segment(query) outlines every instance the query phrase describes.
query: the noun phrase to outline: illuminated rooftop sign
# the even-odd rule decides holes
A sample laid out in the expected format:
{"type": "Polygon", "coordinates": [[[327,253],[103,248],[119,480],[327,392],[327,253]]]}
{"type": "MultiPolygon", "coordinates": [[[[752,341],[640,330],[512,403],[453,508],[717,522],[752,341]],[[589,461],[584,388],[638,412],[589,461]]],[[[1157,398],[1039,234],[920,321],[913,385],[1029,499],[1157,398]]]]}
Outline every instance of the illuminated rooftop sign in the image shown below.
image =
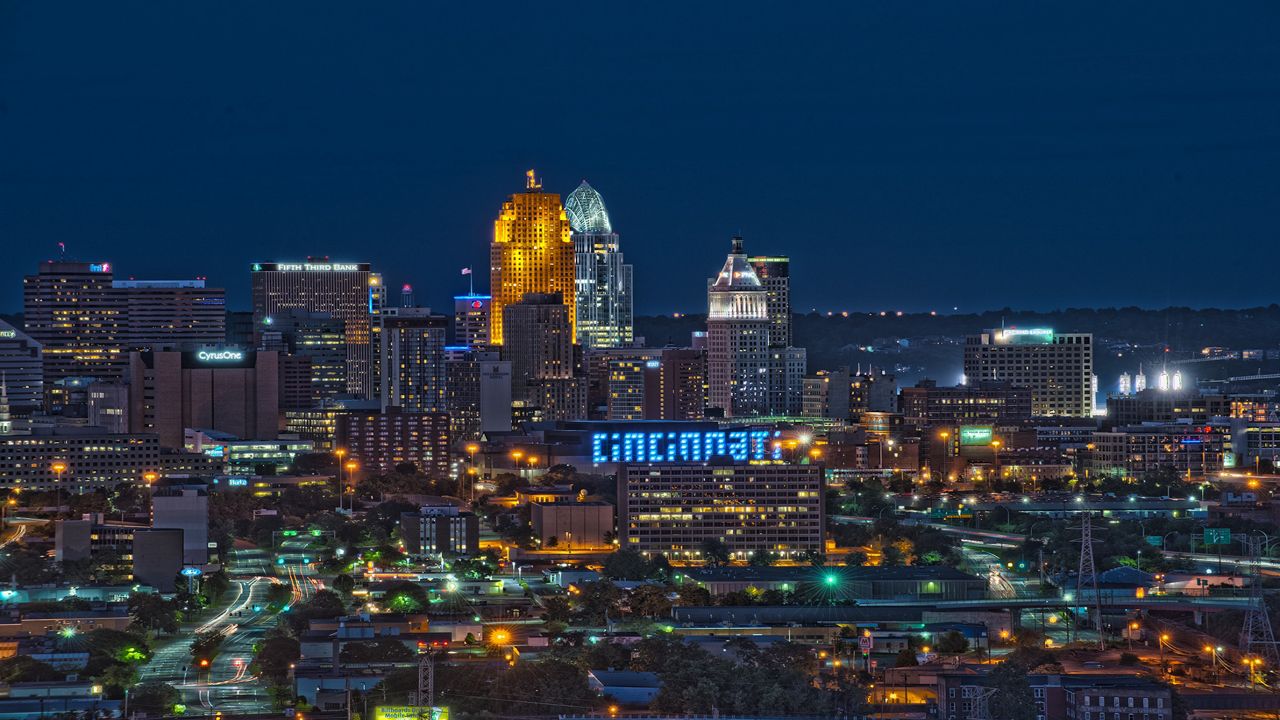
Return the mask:
{"type": "Polygon", "coordinates": [[[111,263],[91,263],[89,266],[89,271],[96,273],[111,273],[111,263]]]}
{"type": "Polygon", "coordinates": [[[670,431],[602,432],[592,434],[592,455],[594,464],[625,463],[696,463],[705,462],[716,456],[729,456],[736,462],[745,462],[781,459],[780,449],[771,447],[770,438],[776,434],[768,430],[707,431],[677,432],[670,431]]]}
{"type": "Polygon", "coordinates": [[[205,351],[203,350],[196,353],[197,359],[203,362],[236,362],[243,361],[245,357],[244,351],[240,350],[224,349],[225,350],[205,351]]]}
{"type": "Polygon", "coordinates": [[[0,329],[0,338],[4,338],[9,339],[17,337],[17,331],[13,329],[0,329]]]}
{"type": "Polygon", "coordinates": [[[370,263],[339,263],[323,262],[319,263],[308,262],[304,263],[253,263],[252,272],[366,272],[370,270],[370,263]]]}
{"type": "Polygon", "coordinates": [[[996,332],[996,338],[997,342],[1016,344],[1053,344],[1055,335],[1053,328],[1019,328],[1011,327],[1002,329],[996,332]]]}

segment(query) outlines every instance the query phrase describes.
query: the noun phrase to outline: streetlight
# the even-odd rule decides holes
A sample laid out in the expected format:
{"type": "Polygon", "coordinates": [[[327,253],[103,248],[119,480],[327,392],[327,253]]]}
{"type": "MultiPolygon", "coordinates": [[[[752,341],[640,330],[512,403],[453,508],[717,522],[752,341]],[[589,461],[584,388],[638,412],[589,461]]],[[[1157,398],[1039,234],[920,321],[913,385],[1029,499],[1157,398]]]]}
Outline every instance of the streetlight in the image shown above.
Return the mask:
{"type": "Polygon", "coordinates": [[[1160,662],[1162,673],[1168,672],[1165,663],[1165,644],[1169,642],[1170,638],[1170,635],[1166,633],[1159,634],[1158,642],[1160,655],[1160,662]]]}
{"type": "Polygon", "coordinates": [[[538,461],[538,456],[531,455],[527,457],[527,461],[530,473],[530,477],[532,478],[535,465],[538,461]]]}
{"type": "Polygon", "coordinates": [[[513,460],[518,474],[523,476],[523,472],[520,466],[520,462],[525,454],[522,450],[516,449],[511,452],[510,456],[513,460]]]}
{"type": "Polygon", "coordinates": [[[54,461],[51,465],[51,469],[56,475],[57,501],[57,506],[55,513],[61,515],[62,493],[62,477],[68,466],[64,461],[54,461]]]}
{"type": "Polygon", "coordinates": [[[469,484],[469,499],[474,501],[474,498],[476,477],[478,473],[475,464],[475,456],[481,447],[476,443],[467,443],[464,448],[469,457],[469,466],[466,473],[471,476],[469,484]]]}
{"type": "Polygon", "coordinates": [[[335,448],[332,453],[337,457],[337,481],[339,492],[339,511],[341,511],[345,484],[342,473],[343,469],[343,461],[348,452],[345,448],[335,448]]]}
{"type": "MultiPolygon", "coordinates": [[[[350,460],[345,463],[345,468],[347,471],[347,481],[351,483],[355,472],[359,466],[355,460],[350,460]]],[[[354,510],[354,486],[347,488],[344,484],[343,489],[343,493],[345,496],[347,490],[350,490],[352,497],[350,501],[351,508],[349,509],[354,510]]],[[[342,506],[342,498],[340,495],[340,510],[342,506]]]]}
{"type": "Polygon", "coordinates": [[[1128,646],[1130,650],[1133,648],[1133,635],[1139,630],[1140,626],[1139,622],[1134,621],[1129,623],[1128,628],[1128,646]]]}

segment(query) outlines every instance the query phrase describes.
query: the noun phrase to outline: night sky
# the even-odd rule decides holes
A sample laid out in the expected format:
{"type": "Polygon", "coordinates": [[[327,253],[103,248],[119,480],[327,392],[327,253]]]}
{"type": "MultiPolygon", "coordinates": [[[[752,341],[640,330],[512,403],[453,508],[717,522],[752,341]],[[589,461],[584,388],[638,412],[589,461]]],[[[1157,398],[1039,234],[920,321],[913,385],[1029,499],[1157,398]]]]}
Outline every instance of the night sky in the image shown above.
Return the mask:
{"type": "Polygon", "coordinates": [[[0,238],[7,255],[0,278],[0,312],[20,309],[21,279],[65,242],[69,257],[115,262],[118,277],[169,278],[203,275],[229,289],[232,307],[248,308],[249,263],[329,254],[336,260],[373,262],[391,283],[413,282],[419,301],[439,307],[466,284],[458,269],[470,264],[487,286],[487,248],[498,207],[531,167],[562,195],[586,178],[602,193],[636,274],[638,313],[705,310],[705,279],[719,269],[733,233],[742,232],[749,252],[791,254],[796,309],[925,310],[1130,305],[1246,306],[1277,301],[1273,276],[1280,257],[1280,5],[1273,2],[1092,3],[862,2],[819,4],[588,3],[58,2],[0,0],[0,238]]]}

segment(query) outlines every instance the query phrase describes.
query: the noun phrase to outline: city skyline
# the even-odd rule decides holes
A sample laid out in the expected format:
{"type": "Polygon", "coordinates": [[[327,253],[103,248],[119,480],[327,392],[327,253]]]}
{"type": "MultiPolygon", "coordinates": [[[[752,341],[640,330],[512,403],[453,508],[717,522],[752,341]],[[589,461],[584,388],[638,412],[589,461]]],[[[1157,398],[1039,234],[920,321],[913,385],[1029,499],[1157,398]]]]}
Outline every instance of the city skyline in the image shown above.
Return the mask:
{"type": "Polygon", "coordinates": [[[739,232],[759,251],[789,254],[797,262],[795,308],[927,310],[1193,304],[1232,307],[1270,304],[1268,289],[1245,283],[1206,287],[1188,300],[1174,292],[1178,263],[1221,241],[1251,246],[1261,264],[1279,260],[1270,201],[1280,193],[1275,129],[1280,63],[1256,9],[1240,5],[1208,17],[1189,4],[1163,6],[1157,33],[1143,9],[1099,5],[1065,8],[841,7],[831,19],[735,17],[731,42],[709,48],[704,31],[725,21],[708,9],[686,9],[679,24],[605,7],[518,14],[520,34],[499,33],[460,9],[400,8],[389,23],[355,12],[324,16],[273,6],[231,23],[213,22],[199,7],[82,7],[85,22],[68,30],[57,12],[38,4],[12,14],[0,118],[0,232],[11,252],[0,279],[0,309],[17,309],[16,279],[64,243],[76,258],[108,257],[137,277],[167,278],[189,268],[243,299],[247,261],[324,254],[374,262],[394,285],[414,283],[421,304],[439,308],[465,288],[447,273],[483,263],[494,208],[530,166],[563,196],[585,178],[605,196],[638,278],[653,279],[674,252],[699,258],[673,270],[669,294],[642,280],[635,289],[637,315],[699,308],[701,267],[719,256],[725,238],[739,232]],[[585,61],[562,28],[632,26],[585,61]],[[908,293],[885,271],[915,258],[937,258],[908,293]],[[500,87],[508,112],[441,113],[439,109],[492,103],[500,87]],[[1129,283],[1083,282],[1123,268],[1129,283]],[[999,271],[1000,281],[973,286],[965,276],[999,271]],[[297,27],[286,53],[275,33],[280,27],[297,27]],[[331,53],[349,44],[378,47],[377,53],[331,53]],[[833,252],[855,264],[856,284],[843,263],[821,261],[833,252]],[[801,51],[777,39],[792,32],[807,38],[801,51]],[[142,29],[166,24],[191,30],[174,35],[142,29]],[[971,42],[1001,27],[991,43],[971,42]],[[213,62],[234,45],[235,59],[213,62]]]}

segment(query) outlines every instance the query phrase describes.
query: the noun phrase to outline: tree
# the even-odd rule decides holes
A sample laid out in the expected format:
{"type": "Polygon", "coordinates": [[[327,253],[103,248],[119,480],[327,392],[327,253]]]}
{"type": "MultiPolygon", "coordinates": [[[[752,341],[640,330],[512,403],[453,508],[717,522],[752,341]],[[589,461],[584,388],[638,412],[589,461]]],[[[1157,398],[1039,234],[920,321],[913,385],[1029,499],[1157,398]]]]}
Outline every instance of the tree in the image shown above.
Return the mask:
{"type": "Polygon", "coordinates": [[[958,631],[953,630],[948,632],[938,639],[936,645],[936,649],[940,654],[957,655],[962,654],[968,651],[969,647],[969,643],[966,637],[958,631]]]}
{"type": "Polygon", "coordinates": [[[629,599],[629,604],[632,612],[643,617],[654,618],[669,614],[672,604],[668,597],[669,591],[666,587],[654,585],[641,585],[630,592],[629,599]]]}
{"type": "Polygon", "coordinates": [[[577,603],[580,613],[586,622],[603,623],[608,616],[617,617],[619,613],[616,606],[621,597],[621,592],[611,581],[598,581],[590,583],[585,583],[580,586],[580,592],[577,598],[577,603]]]}
{"type": "Polygon", "coordinates": [[[988,701],[990,717],[1005,720],[1036,720],[1036,702],[1026,673],[1027,669],[1016,663],[1007,661],[999,664],[989,673],[990,685],[997,690],[988,701]]]}
{"type": "Polygon", "coordinates": [[[289,585],[274,581],[268,589],[266,599],[269,606],[280,609],[290,604],[293,597],[292,590],[289,585]]]}
{"type": "Polygon", "coordinates": [[[716,539],[708,539],[699,544],[699,549],[708,567],[717,567],[729,563],[731,557],[730,550],[727,545],[722,540],[716,539]]]}
{"type": "Polygon", "coordinates": [[[908,648],[900,650],[895,659],[894,667],[910,667],[919,665],[916,652],[908,648]]]}
{"type": "Polygon", "coordinates": [[[426,609],[429,603],[429,597],[423,588],[416,584],[408,581],[397,581],[386,585],[383,597],[383,604],[395,612],[416,612],[426,609]]]}
{"type": "Polygon", "coordinates": [[[551,623],[557,622],[562,623],[568,623],[572,618],[572,608],[569,602],[566,598],[559,596],[550,596],[543,600],[544,613],[543,617],[546,622],[551,623]]]}
{"type": "Polygon", "coordinates": [[[144,632],[167,633],[176,633],[179,628],[179,614],[177,604],[156,594],[132,593],[128,599],[128,611],[133,621],[133,625],[144,632]]]}
{"type": "Polygon", "coordinates": [[[258,648],[254,661],[257,671],[277,685],[287,683],[290,668],[300,657],[300,643],[294,638],[289,636],[283,632],[273,632],[268,635],[258,648]]]}
{"type": "Polygon", "coordinates": [[[602,574],[608,578],[616,580],[642,580],[651,577],[654,572],[653,565],[637,550],[629,548],[624,548],[608,555],[603,562],[602,574]]]}
{"type": "Polygon", "coordinates": [[[354,589],[355,585],[354,579],[348,574],[343,573],[337,575],[333,581],[333,588],[338,592],[345,596],[349,597],[354,589]]]}
{"type": "Polygon", "coordinates": [[[346,604],[338,594],[330,590],[320,590],[305,602],[292,608],[288,616],[288,623],[296,635],[307,628],[312,619],[325,619],[338,617],[346,613],[346,604]]]}
{"type": "Polygon", "coordinates": [[[45,663],[24,655],[19,655],[0,661],[0,682],[5,683],[36,682],[65,680],[66,674],[45,663]]]}
{"type": "Polygon", "coordinates": [[[149,716],[165,717],[174,714],[174,706],[180,703],[182,698],[181,693],[175,688],[167,683],[155,682],[146,682],[134,687],[130,694],[130,709],[145,713],[149,716]]]}

